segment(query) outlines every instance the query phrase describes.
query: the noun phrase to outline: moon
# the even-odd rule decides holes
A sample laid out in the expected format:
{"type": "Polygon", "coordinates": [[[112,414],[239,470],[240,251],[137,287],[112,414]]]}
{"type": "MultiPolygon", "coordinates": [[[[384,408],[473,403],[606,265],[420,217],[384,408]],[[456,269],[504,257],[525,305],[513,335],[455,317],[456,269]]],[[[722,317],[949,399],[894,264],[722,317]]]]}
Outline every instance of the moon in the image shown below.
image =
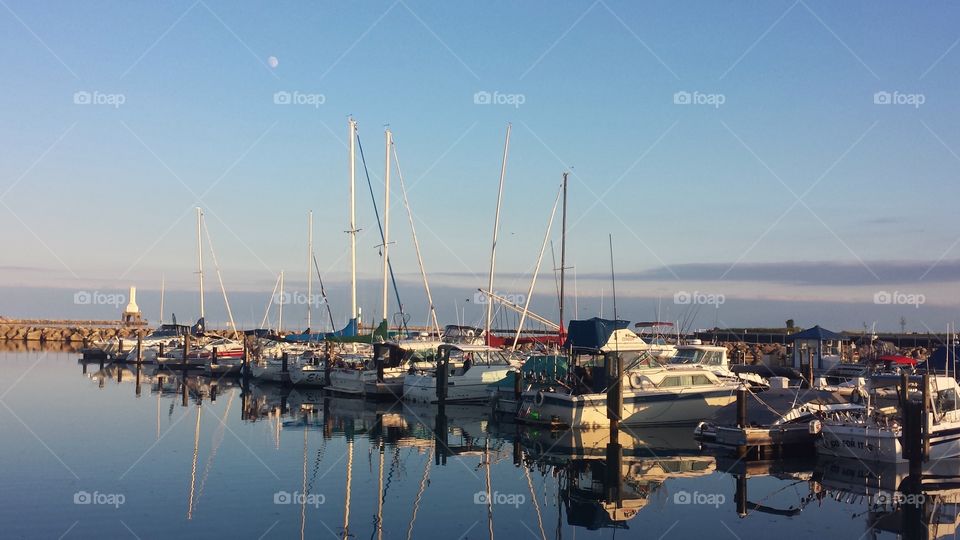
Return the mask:
{"type": "Polygon", "coordinates": [[[279,64],[279,62],[278,58],[274,56],[270,56],[267,60],[267,64],[272,68],[277,68],[279,64]]]}

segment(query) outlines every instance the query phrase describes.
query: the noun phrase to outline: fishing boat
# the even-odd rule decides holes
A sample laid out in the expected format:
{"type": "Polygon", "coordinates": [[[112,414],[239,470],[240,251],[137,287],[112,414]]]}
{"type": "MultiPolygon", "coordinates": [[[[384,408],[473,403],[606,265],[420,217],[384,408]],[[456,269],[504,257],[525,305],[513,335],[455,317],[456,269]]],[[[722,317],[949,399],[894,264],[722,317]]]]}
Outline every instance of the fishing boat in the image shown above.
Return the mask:
{"type": "Polygon", "coordinates": [[[734,401],[739,383],[723,380],[710,371],[699,368],[666,367],[645,351],[622,347],[619,342],[620,336],[627,337],[627,347],[631,347],[630,334],[642,343],[641,339],[631,332],[623,333],[629,321],[593,318],[585,321],[570,321],[567,345],[572,352],[571,377],[546,388],[530,388],[522,393],[518,419],[524,422],[574,428],[602,427],[608,425],[608,391],[617,379],[618,365],[622,366],[622,400],[621,423],[628,426],[690,424],[711,418],[718,409],[734,401]]]}
{"type": "Polygon", "coordinates": [[[488,385],[504,378],[508,372],[519,367],[517,363],[509,358],[499,349],[484,345],[444,344],[438,347],[437,356],[437,369],[433,371],[425,371],[410,373],[404,377],[403,399],[416,402],[436,403],[438,399],[437,391],[438,386],[446,391],[446,403],[485,403],[489,398],[488,385]]]}
{"type": "Polygon", "coordinates": [[[903,451],[906,446],[903,411],[904,397],[919,399],[923,405],[921,435],[929,444],[928,459],[935,460],[960,457],[960,386],[952,375],[937,375],[907,377],[908,388],[904,396],[901,376],[891,375],[877,375],[870,379],[869,405],[863,415],[841,421],[823,421],[810,427],[821,435],[817,445],[817,454],[849,458],[854,458],[869,462],[892,463],[903,463],[907,461],[903,451]]]}

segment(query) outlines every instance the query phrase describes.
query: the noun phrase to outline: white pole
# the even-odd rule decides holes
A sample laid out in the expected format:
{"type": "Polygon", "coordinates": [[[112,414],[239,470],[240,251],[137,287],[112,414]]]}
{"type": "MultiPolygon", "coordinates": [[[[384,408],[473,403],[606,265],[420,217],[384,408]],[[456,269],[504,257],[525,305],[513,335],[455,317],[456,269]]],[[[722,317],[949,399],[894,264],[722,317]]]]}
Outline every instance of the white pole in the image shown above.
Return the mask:
{"type": "Polygon", "coordinates": [[[349,146],[350,206],[350,229],[348,232],[350,236],[351,272],[351,319],[358,319],[356,288],[356,237],[355,208],[355,161],[356,123],[351,117],[349,120],[349,146]]]}
{"type": "Polygon", "coordinates": [[[385,184],[384,215],[384,233],[382,251],[383,264],[382,273],[382,320],[387,320],[388,316],[388,273],[389,261],[388,257],[389,245],[389,220],[390,198],[390,176],[391,162],[390,149],[392,142],[391,130],[385,129],[385,175],[384,180],[385,184]]]}
{"type": "MultiPolygon", "coordinates": [[[[508,123],[506,133],[500,175],[494,227],[487,290],[494,294],[494,280],[496,249],[498,234],[500,213],[504,181],[509,147],[509,143],[512,125],[508,123]]],[[[488,302],[486,312],[485,325],[486,343],[490,344],[490,338],[493,310],[492,303],[488,302]]]]}
{"type": "Polygon", "coordinates": [[[306,326],[308,330],[311,328],[312,290],[312,255],[313,251],[312,247],[313,219],[312,209],[308,214],[308,233],[307,266],[307,322],[306,326]]]}
{"type": "Polygon", "coordinates": [[[280,277],[280,301],[278,311],[278,324],[277,331],[279,335],[282,331],[282,320],[284,299],[284,272],[285,271],[281,270],[280,277]]]}
{"type": "Polygon", "coordinates": [[[204,308],[204,284],[203,275],[202,252],[201,227],[202,223],[202,211],[200,207],[197,207],[197,258],[198,264],[199,286],[200,310],[200,316],[202,319],[205,315],[204,308]]]}
{"type": "Polygon", "coordinates": [[[396,149],[394,144],[393,153],[394,159],[396,166],[403,196],[403,200],[407,213],[419,266],[429,306],[429,313],[437,335],[440,335],[440,329],[432,296],[424,266],[411,209],[409,203],[396,149]]]}
{"type": "Polygon", "coordinates": [[[515,336],[511,349],[515,351],[528,311],[530,302],[537,279],[543,256],[549,238],[558,204],[564,187],[562,185],[554,204],[548,224],[547,230],[545,234],[532,279],[525,300],[523,309],[515,336]]]}

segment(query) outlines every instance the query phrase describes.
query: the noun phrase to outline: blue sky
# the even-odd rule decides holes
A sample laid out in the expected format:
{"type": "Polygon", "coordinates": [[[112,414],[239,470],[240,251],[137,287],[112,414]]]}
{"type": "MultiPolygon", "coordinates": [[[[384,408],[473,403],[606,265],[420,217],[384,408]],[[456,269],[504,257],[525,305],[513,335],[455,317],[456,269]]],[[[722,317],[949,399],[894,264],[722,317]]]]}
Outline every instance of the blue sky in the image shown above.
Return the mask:
{"type": "MultiPolygon", "coordinates": [[[[346,117],[356,117],[378,199],[382,197],[384,124],[393,130],[427,268],[447,297],[437,302],[444,320],[453,320],[451,302],[484,285],[504,130],[513,122],[498,260],[500,290],[525,293],[562,171],[571,167],[569,255],[583,279],[577,286],[586,303],[608,288],[607,234],[613,232],[625,317],[646,320],[657,301],[677,320],[688,307],[672,302],[678,292],[704,291],[730,300],[720,309],[727,324],[777,324],[801,309],[839,326],[858,327],[863,319],[894,327],[903,311],[914,329],[939,328],[954,316],[959,232],[952,224],[960,150],[957,7],[948,3],[807,2],[719,3],[545,2],[462,4],[414,2],[314,3],[191,2],[4,2],[0,6],[0,46],[4,53],[0,135],[0,226],[7,232],[0,267],[4,286],[83,290],[157,289],[162,273],[172,289],[194,288],[194,205],[203,206],[228,291],[268,295],[280,270],[303,282],[307,209],[315,211],[315,245],[325,277],[340,295],[346,270],[346,117]],[[886,290],[924,296],[923,307],[876,305],[872,295],[886,290]],[[317,106],[273,103],[276,92],[324,96],[317,106]],[[121,95],[121,105],[73,103],[77,91],[105,100],[121,95]],[[523,104],[476,104],[478,91],[523,104]],[[678,91],[707,104],[676,104],[678,91]],[[875,104],[877,91],[903,103],[875,104]],[[752,270],[737,279],[740,264],[752,270]]],[[[393,191],[393,266],[417,296],[417,267],[399,189],[393,191]]],[[[375,280],[379,266],[370,200],[362,182],[358,194],[361,277],[375,280]]],[[[0,304],[3,315],[64,311],[54,296],[40,306],[11,295],[0,304]]],[[[552,274],[543,274],[535,306],[547,314],[555,303],[552,274]]],[[[360,296],[372,310],[379,292],[366,286],[360,296]]]]}

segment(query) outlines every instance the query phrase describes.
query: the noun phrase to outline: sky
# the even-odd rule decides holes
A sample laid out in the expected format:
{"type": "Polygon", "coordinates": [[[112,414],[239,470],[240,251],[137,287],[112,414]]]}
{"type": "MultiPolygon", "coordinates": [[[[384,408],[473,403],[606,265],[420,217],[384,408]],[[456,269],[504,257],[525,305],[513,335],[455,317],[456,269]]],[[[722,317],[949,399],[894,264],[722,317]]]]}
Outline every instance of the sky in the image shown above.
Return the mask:
{"type": "MultiPolygon", "coordinates": [[[[567,299],[581,317],[612,314],[611,237],[620,318],[682,320],[695,327],[782,326],[786,319],[850,330],[874,323],[883,329],[939,330],[959,317],[960,233],[953,223],[960,160],[958,6],[945,2],[597,2],[230,2],[210,0],[153,3],[1,1],[0,22],[4,79],[0,89],[0,221],[6,245],[0,254],[0,315],[11,317],[117,317],[128,286],[138,286],[140,307],[156,322],[162,281],[168,294],[164,311],[188,320],[198,315],[195,207],[203,207],[208,317],[226,321],[216,268],[243,324],[258,324],[282,270],[288,292],[306,289],[308,210],[314,212],[314,248],[337,325],[349,316],[347,118],[355,117],[376,202],[383,209],[384,128],[392,130],[397,154],[391,185],[390,256],[411,321],[426,322],[427,305],[399,179],[402,175],[441,324],[483,317],[473,292],[486,285],[505,132],[512,125],[502,204],[495,290],[525,300],[563,173],[568,170],[567,299]]],[[[379,236],[362,163],[357,159],[359,301],[368,321],[381,318],[379,236]]],[[[560,227],[557,211],[530,308],[555,319],[560,227]]],[[[304,327],[306,307],[289,305],[284,326],[304,327]]]]}

